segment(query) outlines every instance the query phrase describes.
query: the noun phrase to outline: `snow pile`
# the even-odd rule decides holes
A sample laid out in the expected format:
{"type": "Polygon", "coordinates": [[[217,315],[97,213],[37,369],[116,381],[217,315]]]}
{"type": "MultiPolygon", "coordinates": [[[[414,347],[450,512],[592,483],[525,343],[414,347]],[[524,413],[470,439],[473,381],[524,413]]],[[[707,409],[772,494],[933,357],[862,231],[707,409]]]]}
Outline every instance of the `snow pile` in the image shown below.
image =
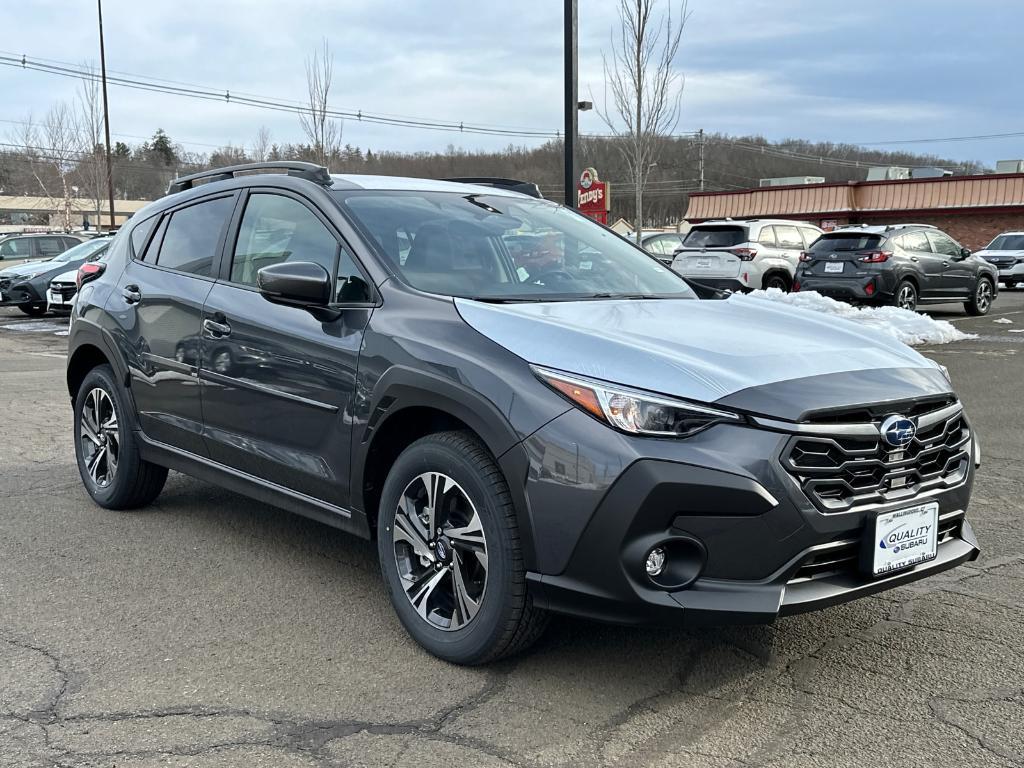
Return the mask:
{"type": "Polygon", "coordinates": [[[1013,321],[1011,319],[1003,317],[1003,318],[994,319],[993,322],[997,324],[1012,324],[1013,321]]]}
{"type": "Polygon", "coordinates": [[[822,295],[814,291],[791,293],[785,293],[778,289],[771,288],[766,290],[756,290],[746,294],[733,294],[728,301],[773,301],[846,319],[886,333],[904,343],[912,345],[929,344],[942,344],[975,337],[960,331],[947,321],[936,320],[926,315],[895,307],[857,307],[822,295]]]}

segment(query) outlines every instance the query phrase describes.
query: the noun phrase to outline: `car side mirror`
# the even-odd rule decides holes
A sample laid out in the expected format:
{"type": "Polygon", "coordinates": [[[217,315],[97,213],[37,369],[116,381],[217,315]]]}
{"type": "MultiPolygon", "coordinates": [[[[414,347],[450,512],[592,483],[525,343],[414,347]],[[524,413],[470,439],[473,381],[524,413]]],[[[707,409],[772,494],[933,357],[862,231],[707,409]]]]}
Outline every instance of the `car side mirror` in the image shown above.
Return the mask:
{"type": "Polygon", "coordinates": [[[257,286],[260,293],[264,298],[273,303],[309,309],[314,308],[326,308],[332,301],[333,279],[323,266],[310,262],[285,262],[261,268],[257,274],[257,286]]]}
{"type": "Polygon", "coordinates": [[[972,255],[972,251],[965,247],[960,248],[960,259],[967,259],[972,255]]]}

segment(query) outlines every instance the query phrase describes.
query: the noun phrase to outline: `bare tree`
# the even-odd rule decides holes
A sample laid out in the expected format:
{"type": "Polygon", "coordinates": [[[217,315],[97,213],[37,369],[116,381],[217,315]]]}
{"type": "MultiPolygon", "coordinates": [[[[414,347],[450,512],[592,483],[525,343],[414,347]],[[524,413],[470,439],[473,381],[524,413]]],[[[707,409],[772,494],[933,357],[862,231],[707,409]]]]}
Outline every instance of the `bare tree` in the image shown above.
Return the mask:
{"type": "Polygon", "coordinates": [[[309,140],[315,161],[323,165],[327,165],[332,156],[339,150],[343,123],[330,115],[328,100],[333,77],[333,57],[326,38],[322,41],[322,50],[316,51],[306,59],[305,66],[308,96],[308,106],[299,115],[301,125],[309,140]]]}
{"type": "Polygon", "coordinates": [[[270,130],[265,126],[261,126],[258,131],[251,148],[251,155],[254,162],[266,162],[269,158],[272,144],[270,130]]]}
{"type": "Polygon", "coordinates": [[[62,217],[62,226],[65,231],[71,231],[74,192],[72,175],[82,154],[81,133],[76,115],[66,102],[58,102],[51,107],[40,125],[35,124],[31,115],[26,118],[19,133],[20,143],[29,162],[32,173],[42,193],[54,207],[59,207],[62,217]]]}
{"type": "Polygon", "coordinates": [[[95,204],[95,224],[99,227],[102,215],[101,211],[107,192],[103,111],[99,82],[90,64],[83,64],[83,70],[87,73],[83,78],[78,95],[79,123],[83,148],[83,155],[78,167],[78,174],[91,202],[95,204]]]}
{"type": "Polygon", "coordinates": [[[603,108],[597,112],[615,137],[635,191],[635,225],[637,241],[640,241],[643,222],[643,193],[652,167],[656,165],[661,145],[678,124],[684,81],[683,77],[673,66],[689,14],[686,0],[680,4],[678,15],[673,19],[671,0],[665,13],[655,13],[660,0],[619,0],[619,31],[617,37],[613,32],[611,57],[604,56],[605,97],[603,108]]]}

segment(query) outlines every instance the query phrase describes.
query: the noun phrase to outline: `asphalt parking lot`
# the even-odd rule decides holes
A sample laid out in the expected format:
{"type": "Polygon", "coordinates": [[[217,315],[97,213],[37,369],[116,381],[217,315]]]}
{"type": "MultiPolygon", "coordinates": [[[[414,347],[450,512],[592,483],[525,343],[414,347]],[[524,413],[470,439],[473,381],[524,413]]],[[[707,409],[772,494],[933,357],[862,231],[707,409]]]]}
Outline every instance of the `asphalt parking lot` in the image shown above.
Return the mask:
{"type": "Polygon", "coordinates": [[[80,486],[71,443],[71,413],[63,380],[66,322],[0,308],[0,402],[5,424],[0,473],[0,767],[57,766],[486,766],[943,766],[1024,766],[1024,482],[1018,457],[1024,447],[1024,332],[1024,291],[1004,292],[987,318],[966,318],[958,307],[931,312],[980,338],[921,350],[948,366],[982,440],[984,456],[969,514],[984,551],[980,561],[915,585],[767,627],[689,630],[634,629],[558,619],[530,654],[481,670],[452,667],[425,654],[405,635],[384,596],[372,544],[175,473],[155,506],[132,513],[110,513],[94,506],[80,486]]]}

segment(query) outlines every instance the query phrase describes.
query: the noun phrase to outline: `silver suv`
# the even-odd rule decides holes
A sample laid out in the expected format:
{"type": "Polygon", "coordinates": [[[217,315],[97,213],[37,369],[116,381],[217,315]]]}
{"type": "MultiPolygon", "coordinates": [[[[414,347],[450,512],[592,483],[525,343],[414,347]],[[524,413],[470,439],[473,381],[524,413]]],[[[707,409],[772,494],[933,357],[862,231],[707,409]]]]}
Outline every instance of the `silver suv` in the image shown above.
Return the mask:
{"type": "Polygon", "coordinates": [[[716,288],[743,291],[769,287],[787,291],[791,288],[801,252],[822,234],[822,230],[808,223],[777,219],[756,219],[741,221],[726,219],[695,224],[684,240],[682,248],[676,252],[671,266],[674,271],[685,277],[716,288]]]}

